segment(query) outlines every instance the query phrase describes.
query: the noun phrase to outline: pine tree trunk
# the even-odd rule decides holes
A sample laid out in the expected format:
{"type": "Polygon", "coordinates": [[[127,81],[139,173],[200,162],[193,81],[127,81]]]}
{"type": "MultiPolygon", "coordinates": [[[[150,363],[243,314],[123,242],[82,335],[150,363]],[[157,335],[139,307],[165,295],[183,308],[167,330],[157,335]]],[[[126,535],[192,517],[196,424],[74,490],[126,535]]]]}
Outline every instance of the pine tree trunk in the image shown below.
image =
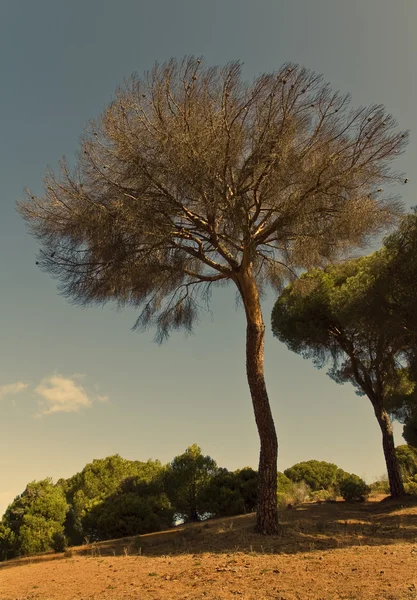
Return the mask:
{"type": "Polygon", "coordinates": [[[248,270],[239,276],[239,288],[244,302],[247,321],[246,350],[246,370],[260,442],[260,455],[258,475],[258,500],[256,530],[260,533],[267,535],[272,535],[278,533],[277,486],[277,472],[278,442],[264,377],[264,344],[265,330],[256,282],[249,268],[248,270]]]}
{"type": "Polygon", "coordinates": [[[396,497],[403,496],[405,492],[400,469],[395,450],[395,446],[392,425],[389,415],[381,403],[377,406],[374,406],[375,414],[381,429],[382,435],[383,448],[388,475],[391,496],[396,497]]]}

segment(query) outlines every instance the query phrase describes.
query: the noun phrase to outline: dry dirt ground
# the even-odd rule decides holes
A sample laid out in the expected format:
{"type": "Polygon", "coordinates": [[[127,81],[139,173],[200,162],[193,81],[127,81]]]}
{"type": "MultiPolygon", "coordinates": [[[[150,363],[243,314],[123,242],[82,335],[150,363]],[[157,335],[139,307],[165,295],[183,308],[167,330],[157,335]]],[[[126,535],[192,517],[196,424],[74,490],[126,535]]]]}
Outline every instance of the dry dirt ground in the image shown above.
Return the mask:
{"type": "Polygon", "coordinates": [[[66,554],[52,554],[0,563],[0,600],[182,600],[265,599],[288,600],[371,600],[417,600],[417,504],[416,500],[394,503],[390,501],[351,505],[340,502],[332,504],[308,504],[296,509],[281,511],[281,534],[272,538],[266,538],[253,533],[254,516],[250,515],[177,528],[165,532],[70,549],[66,554]]]}

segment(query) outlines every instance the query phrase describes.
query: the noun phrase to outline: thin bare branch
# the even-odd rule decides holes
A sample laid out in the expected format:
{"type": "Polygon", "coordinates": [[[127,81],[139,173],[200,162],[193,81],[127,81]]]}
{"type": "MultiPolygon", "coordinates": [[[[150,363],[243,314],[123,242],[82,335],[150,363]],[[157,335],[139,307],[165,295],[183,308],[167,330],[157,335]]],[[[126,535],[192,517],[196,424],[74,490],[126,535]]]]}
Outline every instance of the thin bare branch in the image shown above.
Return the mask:
{"type": "Polygon", "coordinates": [[[60,174],[46,174],[44,195],[41,199],[29,194],[18,208],[42,244],[39,265],[59,280],[61,292],[80,304],[115,300],[123,305],[130,304],[142,310],[141,322],[154,323],[166,335],[171,325],[188,327],[199,311],[198,293],[206,294],[206,285],[221,284],[230,279],[236,284],[244,271],[251,269],[261,287],[268,282],[278,286],[304,268],[337,259],[351,247],[364,245],[371,236],[389,226],[400,211],[400,203],[387,189],[402,176],[390,170],[390,162],[401,153],[407,141],[407,134],[398,130],[395,122],[380,105],[349,110],[349,97],[332,91],[319,75],[291,63],[274,72],[258,76],[251,85],[242,80],[240,63],[231,63],[222,68],[205,66],[203,60],[187,56],[182,62],[171,60],[155,67],[141,79],[133,74],[98,120],[91,122],[82,140],[77,165],[72,172],[63,160],[60,174]]]}

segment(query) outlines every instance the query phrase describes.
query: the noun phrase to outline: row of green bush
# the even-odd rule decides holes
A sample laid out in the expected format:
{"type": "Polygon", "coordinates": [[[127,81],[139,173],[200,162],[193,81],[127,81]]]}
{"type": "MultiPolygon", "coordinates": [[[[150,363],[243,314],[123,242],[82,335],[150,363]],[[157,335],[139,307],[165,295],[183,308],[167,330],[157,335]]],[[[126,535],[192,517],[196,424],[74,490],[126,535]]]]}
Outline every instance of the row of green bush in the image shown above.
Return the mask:
{"type": "MultiPolygon", "coordinates": [[[[97,541],[147,533],[167,528],[179,521],[196,521],[211,517],[221,517],[248,513],[256,510],[258,473],[249,467],[232,472],[218,466],[210,456],[204,456],[197,445],[193,445],[167,465],[151,460],[144,462],[126,460],[117,455],[94,461],[86,465],[81,472],[68,479],[61,479],[55,484],[49,479],[30,483],[7,509],[0,523],[0,560],[52,550],[61,551],[68,545],[81,544],[87,540],[97,541]]],[[[306,501],[319,501],[334,500],[340,496],[349,501],[364,501],[371,491],[387,492],[385,480],[369,486],[357,475],[345,472],[334,464],[315,460],[296,464],[278,475],[278,500],[281,507],[296,506],[306,501]]],[[[409,446],[400,446],[397,450],[408,492],[417,494],[417,451],[409,446]]]]}
{"type": "Polygon", "coordinates": [[[334,501],[341,496],[345,501],[356,502],[364,501],[371,494],[371,489],[364,480],[355,474],[348,473],[339,468],[334,464],[323,461],[312,460],[299,463],[279,474],[278,485],[278,500],[281,507],[287,505],[296,506],[306,501],[334,501]]]}

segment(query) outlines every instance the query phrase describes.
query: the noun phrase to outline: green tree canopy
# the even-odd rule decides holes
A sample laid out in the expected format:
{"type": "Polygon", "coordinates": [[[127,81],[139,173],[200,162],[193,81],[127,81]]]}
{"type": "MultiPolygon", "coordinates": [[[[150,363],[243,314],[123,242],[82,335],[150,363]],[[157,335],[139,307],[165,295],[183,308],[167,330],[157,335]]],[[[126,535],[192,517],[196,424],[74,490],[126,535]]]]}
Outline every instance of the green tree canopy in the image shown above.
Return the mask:
{"type": "Polygon", "coordinates": [[[413,372],[407,367],[402,369],[403,379],[403,385],[396,389],[394,393],[387,399],[387,408],[393,418],[403,424],[403,437],[407,443],[417,449],[417,381],[413,372]]]}
{"type": "Polygon", "coordinates": [[[101,502],[93,507],[84,519],[84,531],[90,539],[103,540],[143,534],[170,528],[173,523],[174,511],[167,496],[160,488],[142,481],[135,491],[125,491],[123,484],[118,492],[110,495],[101,502]]]}
{"type": "Polygon", "coordinates": [[[361,478],[355,474],[347,474],[340,480],[340,491],[341,495],[345,501],[356,502],[362,502],[366,500],[369,495],[371,491],[371,487],[367,485],[365,481],[361,478]]]}
{"type": "Polygon", "coordinates": [[[291,481],[296,482],[305,481],[312,491],[326,490],[332,487],[338,487],[341,479],[345,473],[342,469],[338,468],[336,464],[315,460],[300,462],[285,470],[284,475],[291,481]]]}
{"type": "Polygon", "coordinates": [[[0,561],[4,561],[15,556],[16,550],[17,552],[16,536],[15,532],[7,525],[6,525],[4,517],[0,523],[0,561]]]}
{"type": "Polygon", "coordinates": [[[218,470],[211,478],[206,488],[204,495],[204,503],[207,513],[214,517],[229,516],[248,513],[255,511],[257,504],[257,483],[258,475],[256,471],[249,467],[232,472],[223,468],[218,470]]]}
{"type": "MultiPolygon", "coordinates": [[[[411,354],[416,358],[417,344],[417,308],[416,304],[417,292],[417,208],[414,208],[412,213],[405,216],[397,230],[385,239],[383,253],[385,257],[383,268],[378,274],[376,295],[374,291],[376,309],[379,307],[386,324],[399,336],[403,338],[403,346],[409,349],[411,354]]],[[[414,380],[417,380],[417,362],[409,363],[413,368],[414,380]]]]}
{"type": "Polygon", "coordinates": [[[176,512],[186,521],[198,521],[209,509],[207,495],[207,489],[213,476],[217,473],[218,469],[216,462],[209,456],[203,456],[201,449],[197,444],[193,444],[182,454],[175,457],[168,468],[166,475],[166,481],[167,493],[176,512]]]}
{"type": "Polygon", "coordinates": [[[388,399],[388,409],[395,418],[404,424],[403,435],[407,442],[417,448],[417,293],[417,212],[415,208],[413,213],[405,217],[397,231],[387,238],[384,245],[384,251],[386,256],[385,267],[379,275],[375,298],[375,308],[374,315],[379,315],[383,327],[390,330],[390,335],[396,339],[396,344],[401,343],[403,348],[403,385],[394,390],[392,397],[388,399]]]}
{"type": "Polygon", "coordinates": [[[28,484],[24,492],[11,503],[4,514],[0,530],[0,543],[3,547],[2,553],[4,558],[10,558],[14,556],[37,553],[49,550],[53,547],[53,540],[56,533],[63,533],[64,523],[68,508],[64,493],[61,487],[53,484],[51,478],[40,481],[34,481],[28,484]]]}
{"type": "Polygon", "coordinates": [[[372,404],[382,435],[384,453],[392,495],[403,495],[404,488],[396,456],[392,427],[387,408],[388,398],[404,378],[397,359],[403,350],[403,340],[390,332],[392,328],[384,326],[380,318],[375,315],[375,290],[380,272],[386,267],[387,255],[384,250],[372,255],[319,269],[315,269],[301,276],[299,280],[285,289],[275,304],[272,315],[272,327],[274,335],[292,350],[312,360],[318,368],[329,364],[329,375],[338,383],[351,382],[359,394],[366,394],[372,404]]]}
{"type": "Polygon", "coordinates": [[[65,492],[67,500],[70,506],[66,522],[66,532],[72,543],[82,543],[86,535],[90,535],[92,526],[89,522],[89,514],[97,505],[101,505],[108,497],[116,493],[124,482],[132,478],[145,483],[149,483],[158,477],[162,477],[163,467],[160,462],[150,460],[146,462],[125,460],[117,454],[103,459],[97,459],[88,464],[78,473],[66,480],[60,480],[58,483],[65,492]]]}

